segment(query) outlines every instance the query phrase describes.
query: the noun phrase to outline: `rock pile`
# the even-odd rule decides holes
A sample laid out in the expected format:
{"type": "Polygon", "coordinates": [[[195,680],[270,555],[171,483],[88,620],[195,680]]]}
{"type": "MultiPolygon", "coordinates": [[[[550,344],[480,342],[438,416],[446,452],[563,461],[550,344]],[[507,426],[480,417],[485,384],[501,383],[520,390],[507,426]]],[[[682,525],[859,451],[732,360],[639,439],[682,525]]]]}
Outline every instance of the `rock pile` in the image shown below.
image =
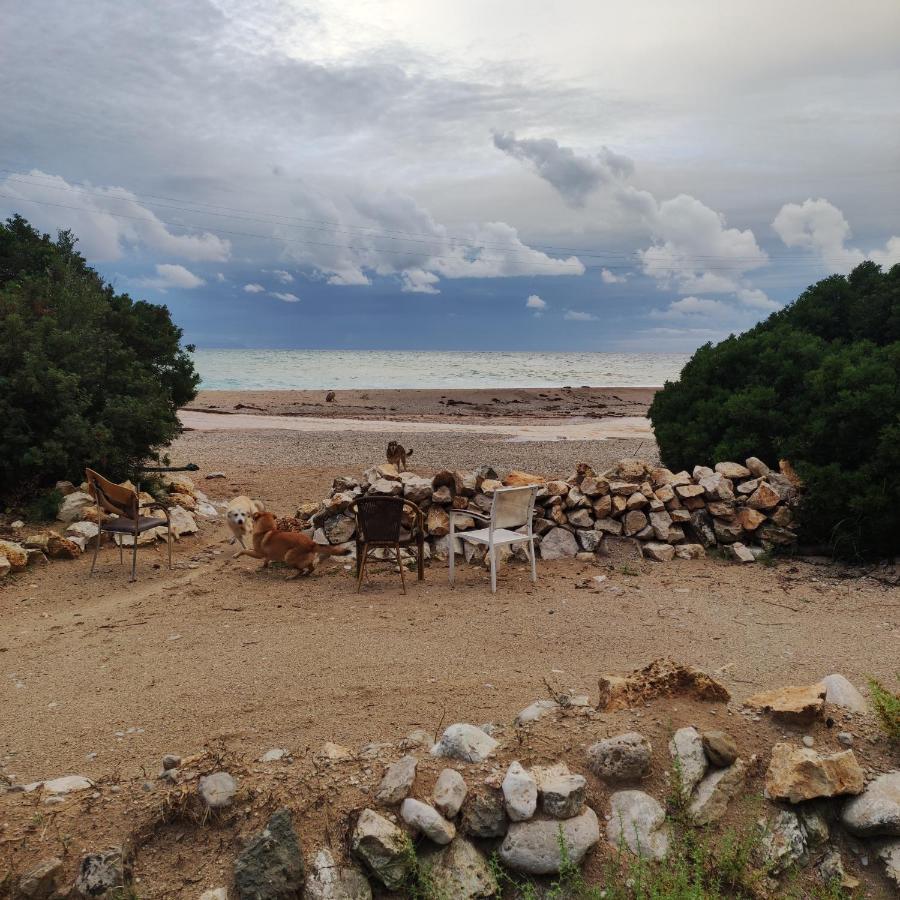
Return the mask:
{"type": "MultiPolygon", "coordinates": [[[[354,538],[356,524],[348,509],[358,496],[376,494],[402,497],[417,504],[424,511],[429,555],[445,560],[449,551],[449,509],[461,511],[453,526],[458,532],[484,527],[484,522],[465,514],[466,509],[483,515],[490,512],[493,492],[501,486],[538,485],[533,527],[541,558],[556,559],[615,552],[624,543],[655,562],[702,557],[708,548],[723,547],[738,562],[752,562],[765,550],[795,544],[795,511],[799,501],[800,485],[787,462],[779,473],[754,457],[744,463],[720,462],[713,468],[702,466],[678,473],[635,459],[625,459],[601,475],[583,463],[567,479],[550,479],[514,470],[502,480],[490,465],[471,471],[443,470],[431,476],[399,471],[390,463],[368,469],[360,478],[345,475],[335,479],[330,496],[319,504],[305,502],[295,514],[319,543],[341,544],[354,538]]],[[[485,550],[459,540],[452,551],[480,563],[485,550]]]]}
{"type": "MultiPolygon", "coordinates": [[[[30,565],[43,564],[49,560],[78,558],[97,537],[99,529],[97,505],[84,483],[78,488],[68,482],[57,482],[56,489],[65,496],[58,512],[58,528],[27,529],[24,523],[18,521],[12,526],[15,540],[0,540],[0,577],[10,573],[21,572],[30,565]]],[[[173,536],[176,540],[184,535],[198,532],[197,518],[212,520],[217,519],[219,514],[205,493],[196,488],[191,479],[179,473],[168,478],[164,483],[168,494],[165,500],[171,519],[173,536]]],[[[139,546],[167,540],[167,529],[163,527],[144,532],[138,539],[139,546]]],[[[142,509],[157,501],[149,493],[142,491],[139,496],[142,509]]],[[[129,548],[133,542],[133,536],[116,534],[114,538],[117,543],[129,548]]],[[[149,510],[148,514],[159,516],[159,510],[149,510]]],[[[122,485],[134,489],[132,482],[126,481],[122,485]]],[[[111,516],[100,514],[105,519],[111,516]]]]}

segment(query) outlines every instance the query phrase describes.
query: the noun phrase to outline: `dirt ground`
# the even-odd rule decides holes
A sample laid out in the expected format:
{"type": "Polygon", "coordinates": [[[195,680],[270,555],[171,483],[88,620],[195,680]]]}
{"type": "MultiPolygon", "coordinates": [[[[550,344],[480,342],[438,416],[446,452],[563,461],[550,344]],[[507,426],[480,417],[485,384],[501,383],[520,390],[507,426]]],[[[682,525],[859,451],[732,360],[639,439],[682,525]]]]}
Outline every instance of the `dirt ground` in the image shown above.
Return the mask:
{"type": "MultiPolygon", "coordinates": [[[[163,753],[190,754],[212,744],[238,759],[251,760],[273,747],[290,748],[296,759],[308,759],[326,740],[356,748],[370,741],[396,741],[419,726],[431,732],[451,721],[511,723],[518,711],[553,687],[596,696],[598,674],[636,669],[662,655],[700,668],[720,679],[738,702],[760,689],[813,682],[838,671],[862,688],[870,675],[892,683],[900,644],[900,589],[817,560],[741,567],[718,559],[649,563],[539,562],[539,582],[532,586],[525,566],[514,562],[500,574],[498,594],[491,596],[485,570],[462,565],[455,589],[448,587],[445,564],[430,563],[424,580],[401,594],[398,575],[381,568],[358,596],[346,561],[329,560],[310,578],[286,582],[283,569],[259,570],[254,559],[233,560],[224,524],[203,523],[200,534],[177,543],[175,571],[166,570],[163,548],[139,550],[138,583],[131,585],[114,549],[102,549],[95,577],[89,577],[90,558],[53,563],[4,580],[0,589],[0,773],[21,783],[76,773],[98,780],[155,776],[163,753]]],[[[364,435],[355,442],[319,434],[297,445],[297,435],[189,432],[176,443],[172,455],[201,464],[195,480],[214,500],[249,492],[280,513],[292,513],[299,501],[324,497],[333,476],[381,459],[382,435],[364,435]],[[226,471],[227,479],[204,480],[214,470],[226,471]]],[[[586,448],[563,443],[520,445],[480,442],[457,465],[489,461],[505,466],[539,460],[529,468],[566,473],[586,448]]],[[[429,436],[416,462],[426,469],[447,452],[439,437],[429,436]]],[[[864,740],[855,749],[863,764],[883,771],[882,751],[864,740]]],[[[635,449],[634,443],[611,442],[591,449],[594,457],[615,458],[635,449]]],[[[0,836],[0,856],[21,850],[13,835],[0,836]]],[[[194,897],[203,889],[191,881],[166,896],[194,897]]],[[[659,731],[669,728],[671,711],[655,714],[659,731]]],[[[221,843],[217,852],[224,861],[234,848],[221,843]]],[[[823,726],[822,742],[839,747],[823,726]]]]}

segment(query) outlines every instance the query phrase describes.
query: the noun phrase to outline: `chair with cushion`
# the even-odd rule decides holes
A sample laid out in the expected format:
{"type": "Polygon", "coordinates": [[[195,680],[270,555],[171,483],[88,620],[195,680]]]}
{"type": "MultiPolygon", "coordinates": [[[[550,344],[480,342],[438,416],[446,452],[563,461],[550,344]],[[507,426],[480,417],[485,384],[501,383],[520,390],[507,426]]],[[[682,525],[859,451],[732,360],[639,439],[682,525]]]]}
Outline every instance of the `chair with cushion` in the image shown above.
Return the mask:
{"type": "Polygon", "coordinates": [[[524,544],[531,564],[531,582],[537,581],[534,539],[532,524],[534,506],[538,485],[497,488],[494,492],[490,516],[476,512],[469,508],[461,510],[451,509],[449,513],[450,524],[448,553],[449,561],[449,580],[453,585],[455,570],[455,537],[476,544],[486,546],[490,564],[491,580],[491,592],[496,593],[496,573],[497,567],[496,548],[503,545],[524,544]],[[472,517],[489,523],[486,528],[456,533],[455,522],[457,517],[472,517]],[[527,526],[524,532],[511,530],[527,526]]]}
{"type": "Polygon", "coordinates": [[[123,536],[131,536],[133,540],[132,567],[130,582],[136,581],[136,561],[139,536],[149,530],[162,527],[167,527],[168,567],[172,569],[172,534],[169,510],[159,502],[149,503],[144,509],[158,509],[163,512],[164,518],[142,515],[138,491],[112,482],[90,469],[86,469],[88,491],[97,503],[99,529],[95,545],[90,574],[93,574],[101,541],[104,533],[119,534],[120,561],[123,560],[123,536]]]}
{"type": "Polygon", "coordinates": [[[356,516],[356,534],[357,594],[360,591],[371,552],[377,549],[392,549],[400,571],[402,590],[406,594],[404,568],[401,562],[401,548],[416,547],[418,581],[424,580],[424,519],[421,509],[412,502],[396,496],[375,495],[356,498],[349,510],[356,516]],[[404,537],[404,517],[409,527],[404,537]]]}

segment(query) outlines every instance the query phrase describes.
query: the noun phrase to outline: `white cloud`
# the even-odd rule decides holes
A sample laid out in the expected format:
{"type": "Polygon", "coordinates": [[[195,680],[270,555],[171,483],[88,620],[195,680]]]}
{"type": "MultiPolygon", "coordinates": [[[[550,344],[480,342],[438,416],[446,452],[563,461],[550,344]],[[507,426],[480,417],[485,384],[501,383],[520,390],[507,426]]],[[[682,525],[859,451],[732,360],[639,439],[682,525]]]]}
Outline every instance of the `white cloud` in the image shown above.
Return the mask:
{"type": "Polygon", "coordinates": [[[293,275],[288,271],[279,269],[271,270],[271,272],[280,283],[286,285],[292,284],[294,281],[293,275]]]}
{"type": "Polygon", "coordinates": [[[138,280],[142,285],[164,291],[170,288],[185,289],[192,289],[203,286],[206,282],[183,266],[178,264],[157,264],[155,267],[157,275],[155,278],[146,278],[138,280]]]}
{"type": "Polygon", "coordinates": [[[860,249],[846,246],[852,235],[850,226],[841,210],[827,200],[809,198],[801,204],[791,203],[783,205],[772,223],[772,227],[786,246],[805,249],[817,255],[826,268],[845,273],[868,258],[886,268],[900,262],[900,237],[894,235],[888,239],[884,248],[865,252],[860,249]]]}
{"type": "Polygon", "coordinates": [[[594,321],[599,318],[595,315],[587,312],[575,310],[566,310],[563,317],[565,320],[576,321],[594,321]]]}
{"type": "Polygon", "coordinates": [[[225,283],[227,279],[226,280],[226,276],[221,272],[216,273],[216,278],[217,282],[221,283],[225,283]]]}
{"type": "Polygon", "coordinates": [[[145,248],[163,254],[193,261],[224,261],[230,256],[230,242],[208,232],[175,234],[155,214],[140,203],[135,195],[121,187],[75,186],[59,176],[49,175],[36,168],[26,173],[7,175],[0,183],[0,190],[5,196],[1,202],[26,216],[34,226],[52,233],[61,229],[71,229],[78,239],[80,252],[91,262],[100,262],[120,259],[127,248],[145,248]]]}
{"type": "Polygon", "coordinates": [[[762,289],[743,288],[737,291],[737,296],[740,302],[745,306],[770,312],[781,308],[782,304],[769,298],[762,289]]]}
{"type": "Polygon", "coordinates": [[[265,288],[261,284],[255,283],[249,283],[244,285],[243,290],[245,292],[253,294],[264,292],[265,288]]]}
{"type": "Polygon", "coordinates": [[[539,296],[535,294],[531,294],[527,299],[525,304],[526,308],[541,311],[547,309],[547,303],[539,296]]]}
{"type": "Polygon", "coordinates": [[[627,281],[627,277],[623,275],[617,275],[608,269],[604,268],[600,272],[602,281],[607,284],[612,284],[623,283],[627,281]]]}
{"type": "Polygon", "coordinates": [[[300,302],[300,298],[295,294],[288,292],[269,292],[270,295],[284,302],[293,303],[300,302]]]}
{"type": "Polygon", "coordinates": [[[653,310],[650,314],[650,318],[667,319],[682,319],[701,316],[721,318],[727,316],[732,309],[729,305],[721,301],[693,296],[688,296],[672,302],[665,310],[653,310]]]}
{"type": "Polygon", "coordinates": [[[439,282],[439,277],[433,273],[416,268],[401,273],[401,291],[408,293],[438,294],[439,290],[434,285],[439,282]]]}

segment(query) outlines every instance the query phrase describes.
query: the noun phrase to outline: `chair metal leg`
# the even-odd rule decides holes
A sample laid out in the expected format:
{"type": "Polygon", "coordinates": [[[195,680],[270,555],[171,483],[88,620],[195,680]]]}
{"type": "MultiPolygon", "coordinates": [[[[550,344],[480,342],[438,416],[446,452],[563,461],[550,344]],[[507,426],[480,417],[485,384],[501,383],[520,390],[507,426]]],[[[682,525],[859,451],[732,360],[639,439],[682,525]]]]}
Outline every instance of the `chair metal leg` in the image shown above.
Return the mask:
{"type": "Polygon", "coordinates": [[[418,580],[420,581],[424,580],[424,536],[420,534],[417,540],[417,566],[418,580]]]}
{"type": "Polygon", "coordinates": [[[533,538],[532,538],[527,546],[529,554],[531,566],[531,579],[533,583],[537,583],[535,548],[533,538]]]}
{"type": "Polygon", "coordinates": [[[172,547],[173,541],[171,527],[171,522],[168,522],[168,529],[167,541],[168,549],[168,567],[171,571],[172,567],[172,547]]]}
{"type": "Polygon", "coordinates": [[[132,567],[131,576],[129,580],[132,583],[136,581],[136,564],[138,544],[138,534],[136,530],[133,539],[132,567]]]}
{"type": "Polygon", "coordinates": [[[406,595],[404,567],[401,557],[401,549],[399,543],[395,547],[396,559],[400,572],[402,591],[403,595],[406,595]]]}
{"type": "Polygon", "coordinates": [[[449,582],[451,586],[454,584],[455,572],[454,536],[450,535],[448,543],[449,582]]]}
{"type": "Polygon", "coordinates": [[[100,545],[103,533],[98,524],[98,533],[96,537],[95,545],[94,550],[90,572],[90,575],[93,575],[99,550],[100,545]]]}
{"type": "Polygon", "coordinates": [[[120,552],[120,565],[124,565],[124,536],[120,532],[118,544],[120,552]]]}
{"type": "Polygon", "coordinates": [[[357,594],[359,594],[361,590],[361,586],[365,575],[365,572],[368,550],[367,544],[362,544],[357,553],[357,594]]]}
{"type": "Polygon", "coordinates": [[[491,589],[492,593],[496,593],[497,575],[497,570],[496,551],[495,547],[492,543],[489,547],[490,562],[491,584],[491,589]]]}

